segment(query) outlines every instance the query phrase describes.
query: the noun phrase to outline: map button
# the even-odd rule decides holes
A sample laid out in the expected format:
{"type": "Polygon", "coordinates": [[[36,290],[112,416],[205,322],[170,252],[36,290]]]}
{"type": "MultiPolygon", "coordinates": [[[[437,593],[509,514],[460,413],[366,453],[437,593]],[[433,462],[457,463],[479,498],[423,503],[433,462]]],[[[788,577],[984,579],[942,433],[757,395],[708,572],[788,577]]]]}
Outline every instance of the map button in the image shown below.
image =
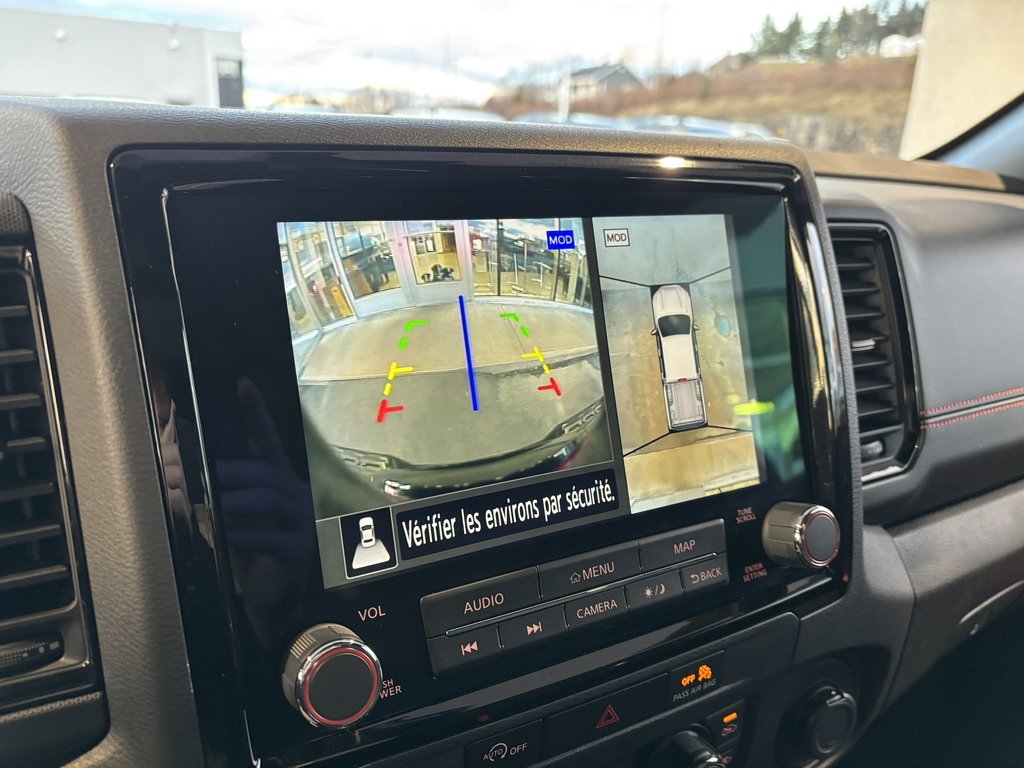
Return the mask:
{"type": "Polygon", "coordinates": [[[644,571],[648,571],[672,564],[685,562],[713,553],[721,553],[725,551],[726,545],[724,521],[719,519],[639,540],[640,557],[644,571]]]}

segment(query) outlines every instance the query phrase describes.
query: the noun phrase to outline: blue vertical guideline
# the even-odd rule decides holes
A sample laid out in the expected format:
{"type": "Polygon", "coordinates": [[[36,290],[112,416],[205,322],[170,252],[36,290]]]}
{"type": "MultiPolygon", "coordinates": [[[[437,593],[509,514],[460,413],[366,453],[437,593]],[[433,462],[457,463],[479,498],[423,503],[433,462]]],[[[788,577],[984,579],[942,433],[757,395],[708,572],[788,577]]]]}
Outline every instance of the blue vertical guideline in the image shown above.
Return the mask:
{"type": "Polygon", "coordinates": [[[462,295],[459,296],[459,305],[466,358],[468,379],[473,411],[480,411],[478,396],[476,377],[471,348],[466,308],[465,297],[462,295]]]}

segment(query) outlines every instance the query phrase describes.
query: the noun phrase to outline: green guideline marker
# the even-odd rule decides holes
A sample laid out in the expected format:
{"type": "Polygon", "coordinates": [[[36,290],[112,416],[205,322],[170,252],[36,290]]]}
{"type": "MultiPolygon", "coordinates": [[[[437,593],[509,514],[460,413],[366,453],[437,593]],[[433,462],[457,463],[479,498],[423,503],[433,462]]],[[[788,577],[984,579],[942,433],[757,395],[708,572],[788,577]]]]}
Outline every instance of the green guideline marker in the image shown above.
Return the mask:
{"type": "MultiPolygon", "coordinates": [[[[505,319],[509,319],[517,323],[521,321],[517,313],[510,312],[500,314],[499,317],[505,319]]],[[[520,330],[524,337],[530,337],[530,330],[524,325],[520,325],[520,330]]]]}
{"type": "MultiPolygon", "coordinates": [[[[428,325],[430,321],[424,320],[415,320],[405,323],[405,333],[411,333],[416,327],[428,325]]],[[[400,338],[397,346],[399,350],[404,350],[408,347],[409,341],[407,335],[400,338]]]]}

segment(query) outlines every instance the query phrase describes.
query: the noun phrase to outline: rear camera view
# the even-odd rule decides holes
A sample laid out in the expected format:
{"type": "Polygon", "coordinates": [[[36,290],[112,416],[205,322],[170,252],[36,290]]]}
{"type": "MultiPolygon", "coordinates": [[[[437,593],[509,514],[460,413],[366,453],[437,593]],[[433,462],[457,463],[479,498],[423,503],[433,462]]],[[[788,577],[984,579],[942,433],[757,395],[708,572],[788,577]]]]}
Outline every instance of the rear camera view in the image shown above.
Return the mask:
{"type": "Polygon", "coordinates": [[[757,405],[745,372],[743,330],[738,324],[737,297],[742,294],[732,267],[727,219],[721,215],[694,215],[690,216],[594,218],[600,280],[631,511],[635,513],[759,483],[761,479],[750,417],[757,405]]]}
{"type": "MultiPolygon", "coordinates": [[[[344,477],[346,493],[317,494],[318,518],[368,511],[400,502],[612,460],[582,226],[580,219],[321,222],[279,224],[281,260],[314,489],[334,486],[344,477]]],[[[388,560],[370,516],[360,521],[361,558],[388,560]]]]}

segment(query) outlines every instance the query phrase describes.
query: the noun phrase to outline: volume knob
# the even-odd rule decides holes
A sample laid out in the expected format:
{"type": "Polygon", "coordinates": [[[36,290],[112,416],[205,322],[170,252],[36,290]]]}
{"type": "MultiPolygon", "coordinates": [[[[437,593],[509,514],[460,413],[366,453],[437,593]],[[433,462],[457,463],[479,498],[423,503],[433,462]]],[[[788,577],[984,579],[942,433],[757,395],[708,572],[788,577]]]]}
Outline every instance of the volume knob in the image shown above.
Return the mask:
{"type": "Polygon", "coordinates": [[[354,632],[339,624],[319,624],[307,630],[297,637],[290,648],[286,658],[282,675],[282,685],[286,700],[312,724],[319,727],[344,727],[357,722],[371,710],[378,699],[382,676],[380,663],[373,651],[354,632]]]}
{"type": "Polygon", "coordinates": [[[776,563],[783,566],[822,569],[834,560],[839,551],[841,533],[839,524],[834,514],[823,506],[787,501],[778,503],[771,508],[765,517],[762,529],[762,544],[767,555],[776,563]]]}

